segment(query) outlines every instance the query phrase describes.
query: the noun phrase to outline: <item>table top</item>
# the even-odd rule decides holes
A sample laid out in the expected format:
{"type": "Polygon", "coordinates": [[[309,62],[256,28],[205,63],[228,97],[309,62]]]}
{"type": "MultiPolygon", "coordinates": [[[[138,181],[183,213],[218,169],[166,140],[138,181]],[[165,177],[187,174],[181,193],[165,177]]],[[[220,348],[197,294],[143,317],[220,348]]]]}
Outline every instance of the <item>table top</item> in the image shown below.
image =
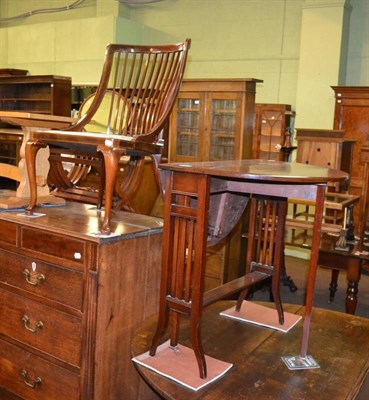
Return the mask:
{"type": "Polygon", "coordinates": [[[349,176],[347,173],[332,169],[299,163],[295,163],[261,160],[257,159],[255,160],[243,160],[221,161],[178,163],[159,164],[161,169],[175,171],[207,175],[214,177],[230,178],[255,181],[275,183],[312,184],[324,184],[328,182],[339,182],[348,180],[349,176]]]}
{"type": "MultiPolygon", "coordinates": [[[[369,367],[369,319],[321,309],[313,309],[309,352],[320,365],[319,369],[290,371],[281,360],[281,356],[298,355],[302,328],[302,321],[287,333],[279,332],[274,330],[221,317],[218,313],[232,306],[233,302],[222,301],[205,309],[202,322],[202,335],[205,354],[234,364],[225,376],[196,392],[186,388],[135,363],[136,368],[148,383],[161,395],[166,399],[184,400],[203,399],[215,399],[230,400],[248,398],[255,400],[280,399],[338,400],[359,398],[368,387],[364,380],[369,367]]],[[[148,350],[157,322],[154,316],[145,322],[136,332],[132,345],[132,355],[136,356],[148,350]]],[[[180,343],[189,346],[190,342],[187,321],[183,321],[183,327],[180,332],[180,343]]],[[[304,307],[297,305],[285,305],[283,309],[287,312],[303,315],[304,307]]],[[[262,303],[272,307],[273,303],[262,303]]]]}
{"type": "Polygon", "coordinates": [[[35,113],[30,112],[12,111],[0,111],[0,119],[11,124],[30,127],[41,128],[49,128],[47,129],[57,128],[61,129],[70,126],[72,123],[77,121],[77,119],[70,117],[54,115],[35,113]]]}

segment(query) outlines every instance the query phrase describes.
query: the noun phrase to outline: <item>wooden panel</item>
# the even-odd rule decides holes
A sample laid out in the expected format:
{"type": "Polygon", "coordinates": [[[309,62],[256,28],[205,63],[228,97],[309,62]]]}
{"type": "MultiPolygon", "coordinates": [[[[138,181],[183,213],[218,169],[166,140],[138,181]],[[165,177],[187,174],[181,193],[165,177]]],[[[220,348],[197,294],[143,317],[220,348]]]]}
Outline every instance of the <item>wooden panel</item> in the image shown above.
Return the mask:
{"type": "Polygon", "coordinates": [[[313,142],[312,141],[306,142],[300,140],[299,145],[297,150],[297,154],[296,161],[307,164],[318,165],[324,167],[331,168],[340,169],[340,148],[341,148],[340,144],[335,143],[313,142]]]}
{"type": "Polygon", "coordinates": [[[16,224],[9,222],[1,220],[0,221],[0,242],[3,242],[9,244],[15,245],[16,243],[16,224]]]}
{"type": "Polygon", "coordinates": [[[161,235],[148,236],[114,244],[110,246],[102,246],[100,255],[101,259],[99,274],[99,283],[96,331],[96,340],[97,345],[95,356],[95,399],[113,399],[120,400],[123,396],[127,399],[141,399],[152,398],[152,391],[147,391],[133,364],[127,361],[131,359],[130,344],[134,334],[141,322],[158,311],[161,251],[161,235]],[[116,259],[124,261],[120,264],[115,263],[116,259]]]}

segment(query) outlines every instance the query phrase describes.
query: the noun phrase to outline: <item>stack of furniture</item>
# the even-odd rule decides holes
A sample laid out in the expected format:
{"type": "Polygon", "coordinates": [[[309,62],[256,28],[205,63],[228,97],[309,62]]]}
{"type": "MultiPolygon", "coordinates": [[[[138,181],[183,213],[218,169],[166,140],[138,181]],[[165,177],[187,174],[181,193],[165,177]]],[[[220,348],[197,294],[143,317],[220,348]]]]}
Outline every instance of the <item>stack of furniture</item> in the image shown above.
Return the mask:
{"type": "MultiPolygon", "coordinates": [[[[182,43],[173,45],[151,46],[137,46],[113,44],[108,45],[105,52],[105,60],[99,85],[89,104],[86,104],[85,113],[73,124],[64,130],[33,130],[25,147],[27,166],[31,191],[30,203],[26,211],[31,216],[37,203],[36,176],[36,158],[39,150],[48,146],[52,154],[56,154],[55,162],[60,164],[69,158],[72,162],[78,154],[78,162],[82,167],[95,163],[100,169],[100,181],[97,206],[100,210],[104,199],[105,208],[104,221],[100,231],[104,234],[111,234],[110,224],[114,192],[120,161],[123,156],[129,157],[130,163],[129,173],[126,180],[124,194],[127,203],[140,185],[143,167],[147,156],[152,157],[156,166],[163,147],[160,138],[162,130],[166,123],[175,101],[183,76],[191,39],[187,39],[182,43]]],[[[61,184],[65,183],[67,189],[73,192],[77,189],[71,180],[71,172],[67,173],[60,168],[52,171],[61,184]]]]}
{"type": "MultiPolygon", "coordinates": [[[[170,118],[168,158],[170,162],[213,161],[220,160],[239,160],[252,158],[252,149],[256,85],[261,80],[251,79],[189,79],[183,81],[177,100],[170,118]]],[[[207,267],[205,277],[205,285],[208,289],[216,287],[238,276],[240,267],[241,241],[242,227],[238,226],[227,239],[207,249],[207,267]]]]}

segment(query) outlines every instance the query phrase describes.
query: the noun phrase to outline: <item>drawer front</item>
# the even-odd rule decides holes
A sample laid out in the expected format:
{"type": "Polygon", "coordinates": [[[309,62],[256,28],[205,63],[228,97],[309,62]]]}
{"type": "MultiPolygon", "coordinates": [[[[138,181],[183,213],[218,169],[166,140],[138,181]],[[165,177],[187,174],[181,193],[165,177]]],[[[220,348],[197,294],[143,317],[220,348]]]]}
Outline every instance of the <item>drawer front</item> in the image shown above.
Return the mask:
{"type": "Polygon", "coordinates": [[[80,366],[81,350],[81,320],[76,317],[31,300],[13,293],[6,290],[0,289],[0,333],[42,351],[76,366],[80,366]]]}
{"type": "Polygon", "coordinates": [[[16,245],[16,224],[6,221],[4,221],[0,220],[0,242],[6,243],[7,244],[16,245]]]}
{"type": "Polygon", "coordinates": [[[71,307],[78,310],[82,310],[83,290],[83,275],[81,272],[60,267],[27,257],[4,251],[0,249],[0,281],[6,285],[14,286],[26,291],[71,307]]]}
{"type": "Polygon", "coordinates": [[[22,398],[29,400],[80,400],[80,376],[61,367],[57,366],[19,348],[3,340],[0,340],[0,386],[22,398]]]}
{"type": "Polygon", "coordinates": [[[24,249],[33,251],[40,254],[53,256],[65,261],[71,261],[73,265],[82,268],[86,260],[86,246],[85,242],[80,240],[61,235],[59,235],[30,228],[22,227],[21,232],[21,247],[24,249]]]}

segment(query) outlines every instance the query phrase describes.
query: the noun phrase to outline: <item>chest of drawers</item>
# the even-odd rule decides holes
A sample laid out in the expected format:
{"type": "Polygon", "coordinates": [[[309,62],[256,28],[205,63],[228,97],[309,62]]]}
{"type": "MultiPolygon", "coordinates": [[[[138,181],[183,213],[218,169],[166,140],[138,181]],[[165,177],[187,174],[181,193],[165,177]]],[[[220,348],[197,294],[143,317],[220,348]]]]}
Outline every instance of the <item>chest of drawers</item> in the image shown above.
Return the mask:
{"type": "Polygon", "coordinates": [[[91,206],[70,203],[63,207],[40,209],[46,215],[35,219],[19,216],[14,213],[0,213],[0,399],[49,400],[86,400],[153,399],[157,398],[141,381],[131,362],[130,349],[131,338],[136,328],[143,320],[157,312],[160,275],[161,241],[162,223],[160,219],[120,212],[116,213],[113,221],[113,229],[118,235],[105,238],[89,235],[98,229],[100,219],[97,211],[91,206]]]}

